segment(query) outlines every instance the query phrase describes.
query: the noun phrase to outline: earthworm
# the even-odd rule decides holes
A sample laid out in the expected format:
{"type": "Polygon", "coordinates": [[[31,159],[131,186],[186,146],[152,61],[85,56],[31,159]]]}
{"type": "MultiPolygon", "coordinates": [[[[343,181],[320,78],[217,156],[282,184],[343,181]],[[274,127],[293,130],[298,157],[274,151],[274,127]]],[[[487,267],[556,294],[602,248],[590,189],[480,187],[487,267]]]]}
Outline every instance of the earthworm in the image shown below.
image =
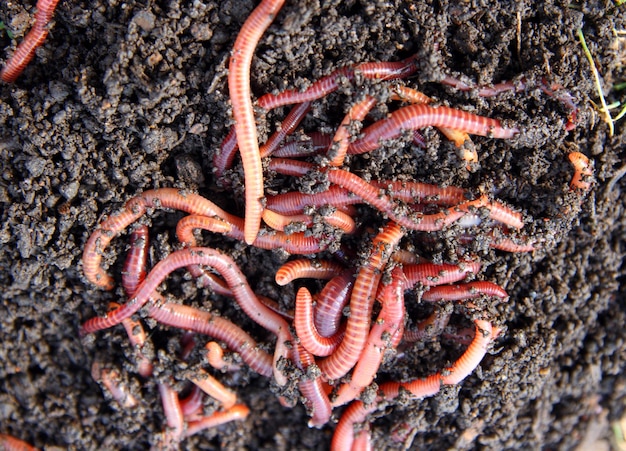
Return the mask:
{"type": "Polygon", "coordinates": [[[299,91],[294,89],[286,90],[278,94],[265,94],[257,100],[260,107],[269,110],[286,105],[314,101],[322,98],[338,89],[340,85],[340,80],[344,79],[353,80],[357,73],[368,79],[384,80],[406,78],[416,71],[415,57],[411,57],[399,62],[376,62],[362,63],[349,67],[343,67],[335,70],[328,75],[314,82],[310,87],[303,91],[299,91]]]}
{"type": "Polygon", "coordinates": [[[474,370],[480,363],[487,351],[488,346],[494,336],[491,323],[484,320],[475,320],[476,332],[474,339],[462,356],[450,367],[442,371],[442,382],[447,385],[458,384],[474,370]]]}
{"type": "Polygon", "coordinates": [[[304,372],[298,384],[300,392],[304,399],[304,403],[311,418],[309,422],[309,427],[321,427],[327,423],[330,419],[332,411],[329,399],[323,385],[321,373],[317,369],[313,355],[309,352],[300,344],[296,344],[296,350],[294,357],[296,366],[304,372]]]}
{"type": "Polygon", "coordinates": [[[13,83],[33,58],[37,48],[41,46],[45,40],[49,31],[47,26],[52,17],[59,0],[38,0],[36,7],[35,22],[33,26],[19,45],[13,55],[5,64],[0,73],[0,77],[5,83],[13,83]]]}
{"type": "Polygon", "coordinates": [[[311,155],[317,154],[327,150],[330,146],[332,141],[332,135],[320,132],[312,132],[307,134],[309,139],[292,141],[278,148],[272,155],[276,157],[291,158],[305,157],[311,155]]]}
{"type": "Polygon", "coordinates": [[[148,227],[145,225],[140,225],[131,233],[130,240],[130,249],[127,255],[122,271],[122,285],[128,297],[131,297],[145,277],[147,273],[148,241],[148,227]]]}
{"type": "Polygon", "coordinates": [[[301,345],[309,352],[319,357],[324,357],[332,354],[340,343],[344,335],[339,332],[329,337],[325,337],[320,335],[315,326],[313,318],[313,301],[310,291],[305,287],[301,287],[298,291],[296,297],[296,304],[294,320],[294,326],[296,333],[301,345]]]}
{"type": "Polygon", "coordinates": [[[185,398],[180,400],[181,411],[182,411],[184,418],[188,421],[192,418],[197,418],[203,406],[204,393],[198,386],[194,385],[193,386],[190,392],[185,398]]]}
{"type": "Polygon", "coordinates": [[[192,421],[188,422],[184,435],[185,437],[189,437],[203,430],[215,427],[230,422],[230,421],[243,420],[249,415],[249,408],[243,404],[237,404],[226,411],[219,411],[214,413],[209,416],[196,421],[192,421]]]}
{"type": "Polygon", "coordinates": [[[406,329],[402,337],[405,342],[414,342],[428,340],[441,334],[447,326],[451,316],[452,312],[444,310],[436,306],[432,314],[424,320],[420,321],[414,329],[406,329]]]}
{"type": "Polygon", "coordinates": [[[321,336],[328,337],[332,336],[338,332],[343,314],[343,310],[351,295],[355,278],[354,270],[348,269],[336,276],[327,283],[317,297],[316,308],[314,314],[314,324],[321,336]]]}
{"type": "Polygon", "coordinates": [[[282,122],[280,127],[268,140],[265,144],[260,147],[260,153],[262,158],[269,156],[275,151],[283,140],[295,130],[310,110],[311,102],[305,102],[294,106],[282,122]]]}
{"type": "Polygon", "coordinates": [[[296,259],[285,263],[278,269],[275,276],[275,280],[278,285],[283,286],[291,282],[296,279],[304,278],[327,279],[331,279],[344,269],[343,265],[332,261],[324,260],[296,259]]]}
{"type": "Polygon", "coordinates": [[[250,81],[250,71],[252,58],[256,47],[262,35],[269,26],[284,3],[284,0],[263,0],[254,10],[246,20],[237,37],[233,48],[229,66],[228,83],[238,145],[243,165],[245,180],[245,215],[244,238],[245,242],[250,245],[255,241],[260,225],[263,208],[262,199],[264,195],[263,176],[263,171],[259,149],[257,130],[252,103],[250,81]]]}
{"type": "Polygon", "coordinates": [[[267,197],[267,208],[284,215],[292,215],[301,214],[306,207],[314,207],[318,208],[327,205],[332,205],[338,208],[361,202],[361,199],[346,189],[335,186],[331,186],[328,190],[313,194],[309,194],[297,192],[291,192],[267,197]]]}
{"type": "Polygon", "coordinates": [[[421,202],[433,203],[439,205],[453,205],[467,200],[467,193],[464,189],[452,186],[442,188],[436,185],[417,182],[401,181],[370,181],[369,183],[381,189],[387,190],[390,196],[408,203],[421,202]]]}
{"type": "Polygon", "coordinates": [[[575,171],[570,183],[570,189],[574,190],[579,189],[585,191],[589,190],[593,181],[593,166],[588,158],[583,154],[579,152],[572,152],[567,155],[575,171]]]}
{"type": "Polygon", "coordinates": [[[391,276],[391,283],[380,288],[377,298],[382,303],[382,308],[370,330],[366,344],[353,370],[350,381],[340,386],[336,397],[332,402],[333,407],[340,406],[358,397],[364,389],[372,383],[382,362],[387,349],[395,349],[403,336],[405,311],[404,300],[404,276],[400,267],[395,267],[391,276]]]}
{"type": "Polygon", "coordinates": [[[215,152],[213,158],[213,170],[218,177],[222,177],[225,171],[232,166],[238,148],[237,141],[237,137],[235,127],[233,126],[223,141],[218,151],[215,152]]]}
{"type": "Polygon", "coordinates": [[[130,391],[126,383],[122,381],[121,373],[117,369],[105,367],[97,360],[92,363],[91,371],[91,375],[93,379],[104,387],[115,401],[122,407],[126,409],[131,409],[137,406],[139,403],[137,399],[130,391]]]}
{"type": "Polygon", "coordinates": [[[7,434],[0,434],[0,448],[6,451],[38,451],[36,448],[24,441],[7,434]]]}
{"type": "Polygon", "coordinates": [[[267,377],[272,377],[272,357],[260,347],[254,339],[245,331],[227,319],[216,316],[208,312],[182,305],[170,303],[158,303],[151,304],[149,311],[149,316],[158,322],[169,326],[189,330],[215,338],[224,342],[231,349],[240,354],[242,360],[256,372],[267,377]]]}
{"type": "Polygon", "coordinates": [[[367,94],[364,99],[351,106],[348,112],[345,116],[334,136],[327,156],[330,160],[328,165],[337,167],[342,166],[349,147],[351,137],[355,132],[352,128],[355,121],[363,121],[369,112],[377,103],[377,99],[367,94]]]}
{"type": "Polygon", "coordinates": [[[229,362],[224,359],[224,351],[218,343],[214,341],[209,341],[205,346],[207,352],[205,354],[207,360],[210,366],[218,370],[227,371],[234,371],[239,369],[239,365],[233,364],[229,362]]]}
{"type": "MultiPolygon", "coordinates": [[[[320,252],[322,249],[319,239],[309,236],[304,233],[298,233],[288,234],[278,231],[263,231],[257,235],[253,245],[256,247],[267,250],[274,249],[282,249],[289,253],[308,254],[320,252]]],[[[216,219],[201,215],[190,215],[181,219],[177,225],[177,235],[184,238],[185,242],[191,242],[192,232],[193,229],[198,229],[215,231],[216,219]]],[[[230,231],[225,234],[231,238],[239,240],[243,239],[243,221],[239,218],[232,217],[230,225],[230,231]]]]}
{"type": "Polygon", "coordinates": [[[417,399],[432,396],[439,392],[441,383],[441,375],[438,373],[423,379],[418,379],[408,382],[389,382],[381,384],[379,388],[379,394],[375,402],[366,405],[361,401],[355,401],[348,406],[343,413],[338,423],[333,436],[331,444],[331,451],[351,451],[354,440],[355,425],[366,421],[368,415],[381,407],[381,403],[392,401],[400,394],[400,388],[407,390],[417,399]]]}
{"type": "Polygon", "coordinates": [[[225,409],[229,409],[235,405],[237,400],[237,395],[204,370],[198,368],[193,376],[188,377],[188,380],[201,389],[206,394],[214,398],[221,403],[225,409]]]}
{"type": "Polygon", "coordinates": [[[165,449],[176,449],[183,437],[185,422],[179,399],[178,394],[168,383],[161,382],[157,384],[161,398],[163,409],[166,419],[167,426],[163,434],[163,440],[162,444],[165,449]]]}
{"type": "Polygon", "coordinates": [[[418,283],[427,286],[442,285],[456,282],[464,279],[469,274],[477,274],[480,270],[481,264],[477,262],[464,262],[458,265],[450,264],[444,264],[422,263],[405,265],[403,269],[407,282],[406,289],[411,289],[418,283]]]}
{"type": "Polygon", "coordinates": [[[483,295],[499,297],[500,298],[508,298],[507,292],[497,284],[486,281],[475,281],[457,285],[445,285],[432,287],[422,295],[421,300],[427,302],[450,301],[459,301],[467,299],[471,299],[479,297],[483,295]]]}
{"type": "MultiPolygon", "coordinates": [[[[151,359],[144,353],[144,348],[147,336],[141,322],[130,317],[122,321],[122,324],[129,338],[132,347],[135,352],[137,371],[142,377],[147,378],[151,376],[153,372],[153,365],[151,359]]],[[[119,308],[120,304],[113,302],[109,303],[109,311],[113,311],[119,308]]]]}
{"type": "Polygon", "coordinates": [[[373,240],[372,249],[368,261],[359,269],[350,300],[350,315],[347,322],[345,336],[337,349],[333,354],[319,362],[320,368],[328,379],[336,379],[344,376],[356,363],[365,345],[371,319],[371,314],[378,284],[382,275],[382,271],[393,251],[403,235],[402,228],[391,220],[373,240]]]}
{"type": "MultiPolygon", "coordinates": [[[[284,232],[286,228],[292,224],[301,224],[308,228],[314,224],[314,216],[305,214],[289,216],[281,214],[266,208],[263,213],[262,217],[264,222],[272,229],[284,232]]],[[[328,224],[341,230],[345,233],[349,234],[353,233],[356,228],[355,221],[348,215],[338,210],[322,216],[323,221],[328,224]]]]}
{"type": "Polygon", "coordinates": [[[483,117],[466,112],[443,106],[433,107],[426,105],[409,105],[392,112],[388,117],[369,126],[363,132],[364,137],[350,144],[348,154],[362,154],[373,150],[379,147],[381,141],[397,138],[405,130],[413,130],[429,126],[444,127],[460,130],[473,134],[484,136],[491,136],[495,138],[511,138],[520,132],[518,128],[503,128],[499,120],[483,117]]]}

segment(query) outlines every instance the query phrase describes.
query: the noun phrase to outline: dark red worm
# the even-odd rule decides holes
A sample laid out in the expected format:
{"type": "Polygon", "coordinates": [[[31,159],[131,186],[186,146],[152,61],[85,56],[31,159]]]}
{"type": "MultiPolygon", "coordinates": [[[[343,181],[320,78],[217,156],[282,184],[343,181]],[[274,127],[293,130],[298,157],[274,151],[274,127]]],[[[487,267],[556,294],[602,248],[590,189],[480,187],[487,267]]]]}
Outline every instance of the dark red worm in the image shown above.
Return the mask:
{"type": "Polygon", "coordinates": [[[323,357],[331,355],[338,347],[344,335],[340,332],[326,338],[320,334],[315,326],[313,316],[313,299],[311,294],[306,287],[301,287],[298,291],[296,297],[296,303],[294,320],[293,324],[300,343],[307,351],[319,357],[323,357]]]}
{"type": "Polygon", "coordinates": [[[464,279],[470,274],[477,274],[480,270],[481,264],[477,262],[465,262],[458,265],[448,264],[444,264],[424,263],[405,265],[403,269],[407,282],[406,289],[411,289],[418,283],[427,286],[431,286],[447,284],[457,282],[464,279]]]}
{"type": "Polygon", "coordinates": [[[344,309],[351,295],[355,278],[355,273],[353,269],[349,269],[340,273],[328,282],[316,298],[316,306],[314,314],[314,323],[316,328],[320,334],[325,337],[330,337],[336,334],[339,330],[344,309]]]}
{"type": "Polygon", "coordinates": [[[36,448],[24,441],[7,434],[0,434],[0,448],[6,451],[38,451],[36,448]]]}
{"type": "Polygon", "coordinates": [[[277,149],[272,155],[276,157],[291,158],[298,158],[318,154],[328,150],[331,144],[333,136],[332,135],[320,132],[312,132],[308,134],[308,138],[290,142],[277,149]]]}
{"type": "Polygon", "coordinates": [[[288,135],[292,134],[310,110],[311,102],[304,102],[293,107],[293,108],[282,122],[280,127],[268,140],[260,149],[261,157],[266,157],[272,154],[277,149],[280,144],[288,135]]]}
{"type": "Polygon", "coordinates": [[[447,285],[431,287],[428,291],[424,292],[421,299],[427,302],[452,301],[461,301],[467,299],[471,299],[479,297],[483,295],[498,297],[503,299],[508,297],[507,292],[497,284],[486,281],[476,281],[463,284],[455,285],[447,285]]]}
{"type": "Polygon", "coordinates": [[[350,315],[347,322],[345,336],[336,351],[330,356],[319,362],[319,367],[328,379],[336,379],[344,376],[356,364],[365,345],[371,322],[371,314],[378,285],[382,275],[382,271],[403,235],[402,227],[390,221],[374,239],[370,256],[367,262],[359,269],[350,300],[350,315]]]}
{"type": "Polygon", "coordinates": [[[140,225],[134,229],[130,236],[130,247],[122,271],[122,285],[128,297],[132,297],[137,288],[144,279],[147,273],[148,241],[148,227],[145,225],[140,225]]]}
{"type": "Polygon", "coordinates": [[[189,421],[190,419],[194,419],[200,416],[203,405],[204,393],[198,387],[194,385],[189,394],[184,398],[180,400],[181,410],[186,421],[189,421]]]}
{"type": "Polygon", "coordinates": [[[0,78],[7,83],[13,83],[33,58],[37,48],[41,46],[45,40],[49,32],[48,25],[53,15],[59,0],[38,0],[36,7],[35,22],[32,28],[27,34],[24,39],[18,46],[15,52],[5,65],[0,73],[0,78]]]}
{"type": "Polygon", "coordinates": [[[464,131],[468,133],[483,136],[489,136],[506,139],[514,136],[519,132],[519,128],[503,128],[498,120],[484,117],[444,106],[436,107],[425,105],[408,105],[397,110],[385,119],[381,120],[366,128],[363,132],[364,137],[352,143],[347,151],[351,154],[362,154],[373,150],[379,147],[382,141],[398,138],[406,130],[413,130],[430,126],[443,127],[464,131]]]}
{"type": "Polygon", "coordinates": [[[293,90],[287,90],[277,94],[266,94],[258,99],[259,107],[269,110],[286,105],[295,104],[317,100],[322,98],[338,89],[340,85],[340,81],[344,79],[352,81],[357,73],[368,79],[387,80],[405,78],[416,72],[416,66],[415,57],[410,57],[403,61],[397,62],[375,62],[363,63],[350,67],[345,67],[334,70],[331,74],[316,81],[307,89],[303,91],[293,90]]]}

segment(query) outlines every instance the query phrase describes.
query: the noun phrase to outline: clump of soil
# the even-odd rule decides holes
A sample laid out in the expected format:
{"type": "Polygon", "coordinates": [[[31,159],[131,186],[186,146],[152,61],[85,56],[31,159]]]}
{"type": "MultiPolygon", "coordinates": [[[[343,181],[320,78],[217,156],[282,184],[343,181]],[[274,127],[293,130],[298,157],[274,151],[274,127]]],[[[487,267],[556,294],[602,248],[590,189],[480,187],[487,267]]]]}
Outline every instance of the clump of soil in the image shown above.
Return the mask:
{"type": "MultiPolygon", "coordinates": [[[[390,408],[373,423],[375,449],[573,448],[609,435],[608,422],[622,416],[626,391],[624,371],[626,328],[624,183],[616,174],[623,167],[626,130],[619,122],[613,137],[589,101],[598,99],[587,63],[574,32],[582,27],[602,76],[609,101],[626,98],[609,87],[626,80],[624,10],[602,1],[583,5],[558,2],[497,2],[485,8],[472,2],[322,1],[288,2],[262,40],[253,63],[252,80],[255,95],[305,85],[341,66],[367,61],[396,61],[418,53],[420,71],[407,82],[447,105],[507,121],[520,127],[520,137],[509,141],[475,138],[481,165],[468,172],[447,140],[428,130],[424,150],[405,143],[351,160],[351,169],[361,175],[393,177],[464,187],[476,194],[485,192],[525,213],[525,232],[542,243],[534,254],[507,254],[476,244],[470,249],[485,262],[484,277],[505,287],[510,300],[494,308],[494,321],[506,330],[476,372],[457,387],[448,387],[435,397],[390,408]],[[481,86],[522,78],[530,88],[486,99],[443,86],[439,82],[447,74],[481,86]],[[568,189],[572,171],[566,154],[579,150],[595,162],[596,184],[585,197],[568,189]],[[540,88],[543,84],[563,86],[579,106],[577,127],[566,132],[568,108],[540,88]]],[[[103,215],[118,210],[127,199],[148,188],[172,186],[194,189],[236,214],[242,211],[241,167],[231,173],[234,189],[219,189],[210,163],[231,122],[225,74],[230,50],[240,27],[256,1],[188,2],[177,0],[144,3],[90,0],[60,3],[50,37],[16,84],[0,86],[0,214],[0,282],[2,289],[0,369],[0,432],[15,435],[37,446],[88,449],[145,449],[163,428],[164,420],[155,380],[143,381],[134,371],[124,331],[116,327],[81,342],[77,334],[80,323],[105,311],[109,301],[121,299],[121,291],[101,292],[82,278],[80,259],[84,243],[103,215]],[[89,373],[95,359],[120,369],[142,403],[130,412],[107,400],[89,373]]],[[[224,379],[251,409],[249,418],[188,439],[186,447],[197,449],[327,449],[334,425],[309,430],[305,408],[285,409],[279,404],[268,381],[244,369],[224,379]]],[[[293,301],[293,287],[281,291],[272,283],[274,271],[286,256],[207,236],[206,243],[232,252],[255,290],[287,305],[293,301]]],[[[380,379],[415,378],[439,369],[462,351],[457,344],[437,341],[408,347],[385,366],[380,379]]],[[[180,274],[167,284],[167,293],[245,323],[246,319],[227,301],[214,296],[180,274]]],[[[303,126],[307,130],[336,128],[358,87],[350,86],[316,104],[303,126]]],[[[151,334],[158,353],[157,375],[177,374],[181,364],[176,358],[181,333],[157,326],[151,334]]],[[[173,227],[179,215],[159,213],[151,217],[154,262],[175,248],[173,227]]],[[[428,258],[448,261],[459,248],[451,233],[441,233],[433,240],[414,234],[414,246],[428,258]]],[[[0,4],[0,18],[18,38],[26,32],[33,16],[32,2],[0,4]]],[[[112,274],[119,274],[126,248],[124,237],[115,240],[106,260],[112,274]]],[[[261,120],[262,139],[284,115],[282,110],[261,120]]],[[[287,179],[269,177],[267,189],[278,192],[293,187],[287,179]]],[[[5,58],[14,42],[3,32],[0,39],[5,58]]],[[[268,335],[248,322],[252,334],[264,341],[268,335]]],[[[362,208],[363,217],[378,218],[372,209],[362,208]]],[[[200,357],[192,354],[189,365],[200,365],[200,357]]],[[[366,243],[353,240],[357,250],[366,243]]]]}

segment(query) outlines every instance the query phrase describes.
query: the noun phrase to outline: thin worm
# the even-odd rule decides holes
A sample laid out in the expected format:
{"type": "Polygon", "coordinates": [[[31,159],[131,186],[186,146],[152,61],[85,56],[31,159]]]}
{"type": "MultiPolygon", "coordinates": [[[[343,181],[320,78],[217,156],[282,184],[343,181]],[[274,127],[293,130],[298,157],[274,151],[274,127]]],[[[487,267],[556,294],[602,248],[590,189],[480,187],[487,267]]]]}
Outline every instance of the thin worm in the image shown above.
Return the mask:
{"type": "Polygon", "coordinates": [[[406,290],[411,289],[418,283],[427,286],[432,286],[453,283],[465,279],[468,274],[476,274],[480,271],[481,265],[479,262],[465,262],[458,265],[450,264],[439,264],[427,263],[409,264],[404,266],[404,272],[407,282],[406,290]]]}
{"type": "Polygon", "coordinates": [[[348,269],[336,276],[327,283],[317,297],[314,321],[315,326],[321,336],[328,337],[335,335],[339,330],[344,309],[351,295],[355,278],[354,270],[348,269]]]}
{"type": "Polygon", "coordinates": [[[488,347],[494,336],[490,322],[483,320],[475,320],[476,332],[474,339],[467,349],[463,354],[453,365],[442,372],[442,382],[447,385],[458,384],[474,370],[479,365],[487,351],[488,347]]]}
{"type": "Polygon", "coordinates": [[[263,208],[262,199],[264,195],[263,172],[251,95],[250,78],[251,61],[256,47],[262,35],[269,26],[284,3],[284,0],[263,0],[254,10],[244,23],[235,41],[229,66],[228,83],[238,145],[243,165],[245,180],[245,216],[244,239],[247,244],[252,244],[255,240],[260,227],[263,208]]]}
{"type": "Polygon", "coordinates": [[[198,369],[193,376],[188,377],[189,381],[201,389],[203,392],[219,401],[223,406],[227,410],[233,407],[236,403],[237,399],[237,395],[204,370],[198,369]]]}
{"type": "Polygon", "coordinates": [[[48,26],[59,0],[38,0],[36,7],[35,22],[33,26],[19,45],[14,53],[4,66],[0,72],[0,79],[7,83],[13,83],[33,58],[37,48],[41,46],[49,33],[48,26]]]}
{"type": "MultiPolygon", "coordinates": [[[[151,359],[146,354],[144,348],[146,342],[147,336],[143,327],[140,321],[136,320],[131,317],[122,321],[122,324],[128,336],[135,355],[137,371],[142,377],[147,378],[151,376],[153,372],[153,365],[151,359]]],[[[113,311],[119,308],[120,304],[113,302],[109,303],[109,311],[113,311]]]]}
{"type": "Polygon", "coordinates": [[[185,420],[188,421],[192,418],[197,418],[201,412],[203,405],[204,394],[202,390],[198,387],[194,385],[191,391],[185,398],[180,400],[180,406],[185,420]]]}
{"type": "Polygon", "coordinates": [[[258,103],[260,107],[269,110],[285,105],[294,104],[318,100],[335,91],[339,88],[341,79],[353,80],[357,73],[368,79],[384,80],[406,78],[416,71],[415,57],[410,57],[400,62],[377,62],[361,63],[351,67],[343,67],[335,70],[330,74],[316,81],[307,89],[303,91],[293,90],[286,90],[278,94],[266,94],[259,98],[258,103]]]}
{"type": "Polygon", "coordinates": [[[219,150],[214,153],[213,160],[213,170],[218,177],[222,177],[225,171],[232,166],[238,148],[236,131],[234,125],[230,130],[227,136],[223,140],[219,150]]]}
{"type": "Polygon", "coordinates": [[[210,366],[218,370],[229,372],[230,371],[235,371],[239,369],[239,365],[231,363],[224,358],[224,351],[218,343],[214,341],[210,341],[205,345],[206,351],[205,356],[210,366]]]}
{"type": "Polygon", "coordinates": [[[354,121],[363,121],[369,112],[377,103],[377,99],[367,94],[364,99],[351,106],[348,112],[345,116],[334,136],[328,155],[330,160],[328,165],[338,167],[343,165],[349,146],[351,137],[355,132],[353,129],[354,121]]]}
{"type": "Polygon", "coordinates": [[[359,269],[350,300],[350,315],[347,322],[345,336],[337,350],[330,356],[319,362],[320,368],[328,379],[336,379],[344,376],[357,362],[366,342],[370,326],[372,309],[377,288],[382,275],[382,270],[388,261],[393,251],[403,235],[402,227],[393,222],[389,222],[373,240],[372,249],[368,261],[359,269]]]}
{"type": "Polygon", "coordinates": [[[285,263],[278,269],[275,276],[275,280],[278,285],[283,286],[291,282],[296,279],[305,278],[325,279],[327,280],[331,279],[344,269],[342,264],[326,260],[297,259],[285,263]]]}
{"type": "Polygon", "coordinates": [[[302,346],[296,343],[296,350],[294,357],[296,366],[303,371],[303,375],[299,382],[299,390],[304,399],[304,403],[311,418],[309,422],[309,427],[323,427],[331,418],[332,410],[328,396],[323,386],[322,375],[318,372],[312,371],[316,364],[313,355],[302,346]]]}
{"type": "Polygon", "coordinates": [[[331,451],[350,451],[354,442],[355,426],[366,421],[368,415],[398,397],[401,388],[407,390],[417,399],[432,396],[439,392],[441,383],[441,374],[436,374],[423,379],[419,379],[408,382],[399,383],[397,382],[389,382],[381,384],[379,388],[380,393],[374,402],[366,405],[361,401],[355,401],[348,406],[343,413],[336,427],[331,443],[331,451]]]}
{"type": "Polygon", "coordinates": [[[585,191],[589,191],[593,182],[593,166],[588,158],[583,154],[579,152],[570,152],[568,157],[575,171],[570,182],[570,189],[574,190],[579,189],[585,191]]]}
{"type": "Polygon", "coordinates": [[[293,108],[284,119],[280,127],[268,140],[265,144],[260,147],[260,154],[262,158],[269,156],[277,149],[280,144],[288,135],[292,134],[310,110],[311,102],[305,102],[295,106],[293,108]]]}
{"type": "Polygon", "coordinates": [[[206,429],[216,427],[232,421],[238,421],[246,419],[249,413],[249,408],[243,404],[237,404],[227,411],[218,411],[209,416],[196,421],[191,421],[187,424],[187,428],[184,432],[184,437],[189,437],[197,433],[206,429]]]}
{"type": "Polygon", "coordinates": [[[91,372],[91,376],[97,383],[101,384],[116,402],[125,409],[131,409],[137,406],[139,403],[136,397],[131,393],[127,384],[123,381],[120,373],[117,369],[105,367],[97,360],[92,363],[91,372]]]}
{"type": "Polygon", "coordinates": [[[168,383],[160,382],[158,386],[167,425],[163,434],[163,443],[164,449],[176,449],[183,438],[185,422],[179,399],[178,394],[168,383]]]}
{"type": "Polygon", "coordinates": [[[317,154],[326,151],[330,147],[332,140],[332,135],[320,132],[312,132],[308,134],[308,139],[302,139],[290,142],[277,149],[272,155],[276,157],[293,158],[304,157],[317,154]]]}
{"type": "Polygon", "coordinates": [[[401,268],[397,267],[393,270],[391,283],[380,288],[377,298],[382,303],[382,308],[369,333],[365,347],[360,356],[352,373],[350,381],[340,386],[336,397],[332,403],[333,407],[341,406],[358,397],[364,389],[372,383],[382,362],[387,349],[395,349],[401,340],[404,329],[404,316],[405,312],[404,299],[404,276],[401,268]]]}
{"type": "Polygon", "coordinates": [[[140,225],[131,233],[130,240],[130,249],[127,255],[122,271],[122,285],[127,296],[131,297],[145,277],[147,273],[148,241],[148,227],[145,225],[140,225]]]}
{"type": "Polygon", "coordinates": [[[158,322],[173,327],[189,330],[215,338],[224,342],[231,349],[240,354],[242,360],[252,369],[263,376],[272,377],[272,357],[260,347],[254,339],[245,331],[227,319],[213,315],[211,313],[190,307],[171,303],[155,303],[150,306],[149,316],[158,322]]]}
{"type": "Polygon", "coordinates": [[[36,448],[24,441],[7,434],[0,434],[0,448],[6,451],[38,451],[36,448]]]}
{"type": "Polygon", "coordinates": [[[467,133],[504,139],[511,138],[520,132],[518,128],[503,128],[499,120],[483,117],[466,112],[443,106],[437,107],[432,107],[425,105],[410,105],[401,108],[394,112],[387,118],[379,121],[368,127],[363,131],[364,137],[352,143],[347,151],[351,154],[362,154],[373,150],[379,147],[381,141],[397,138],[405,130],[413,130],[429,126],[444,127],[465,131],[467,133]]]}
{"type": "Polygon", "coordinates": [[[329,337],[325,337],[320,335],[315,326],[313,318],[313,301],[310,291],[305,287],[301,287],[298,291],[296,297],[296,304],[294,320],[293,324],[300,343],[307,351],[316,356],[323,357],[331,355],[338,347],[344,335],[343,333],[339,332],[329,337]]]}
{"type": "Polygon", "coordinates": [[[406,342],[412,342],[423,341],[431,339],[442,334],[449,322],[452,312],[441,309],[436,306],[432,314],[424,320],[420,321],[414,329],[409,329],[405,331],[402,338],[406,342]]]}
{"type": "Polygon", "coordinates": [[[471,299],[479,297],[483,295],[499,297],[503,299],[508,297],[507,292],[497,284],[486,281],[476,281],[458,285],[445,285],[432,287],[422,295],[421,300],[427,302],[452,301],[459,301],[467,299],[471,299]]]}

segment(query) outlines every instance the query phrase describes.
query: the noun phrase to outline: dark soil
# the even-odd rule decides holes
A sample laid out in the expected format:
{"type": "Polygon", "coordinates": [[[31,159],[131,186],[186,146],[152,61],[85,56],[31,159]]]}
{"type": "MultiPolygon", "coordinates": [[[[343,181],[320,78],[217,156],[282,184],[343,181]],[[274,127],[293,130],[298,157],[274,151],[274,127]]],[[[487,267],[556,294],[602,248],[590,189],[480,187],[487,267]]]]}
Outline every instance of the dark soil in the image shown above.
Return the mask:
{"type": "MultiPolygon", "coordinates": [[[[396,61],[418,53],[421,70],[407,82],[448,105],[518,124],[523,133],[511,141],[476,138],[481,167],[467,171],[450,144],[435,131],[426,131],[427,149],[405,144],[351,160],[352,171],[462,186],[476,193],[487,192],[525,213],[525,232],[542,244],[533,254],[507,254],[476,244],[470,249],[486,264],[481,277],[501,284],[510,294],[509,301],[491,309],[494,322],[506,329],[478,370],[457,387],[448,387],[435,397],[387,409],[373,424],[374,449],[573,449],[610,435],[608,424],[623,415],[626,392],[626,298],[624,256],[626,252],[625,180],[614,176],[624,164],[626,133],[622,120],[613,137],[590,101],[599,102],[589,67],[574,32],[582,26],[611,101],[626,97],[609,89],[625,79],[626,44],[624,7],[617,11],[611,2],[508,1],[496,2],[311,1],[287,2],[257,49],[252,75],[254,95],[306,84],[340,66],[365,61],[396,61]],[[479,85],[524,78],[530,87],[524,92],[483,99],[438,84],[445,73],[479,85]],[[595,161],[597,183],[585,198],[569,189],[572,170],[566,155],[576,149],[595,161]],[[567,108],[538,88],[542,82],[562,84],[580,107],[576,129],[566,132],[567,108]]],[[[81,341],[77,331],[82,321],[104,313],[109,302],[120,299],[121,291],[103,292],[84,280],[80,262],[83,245],[104,214],[118,210],[128,198],[148,188],[176,186],[197,190],[232,212],[242,212],[241,189],[218,190],[210,163],[231,122],[225,73],[228,55],[238,31],[256,2],[242,0],[221,2],[68,0],[60,2],[50,37],[16,84],[0,86],[0,212],[0,281],[2,296],[0,343],[0,431],[49,449],[140,449],[148,447],[165,425],[155,380],[143,381],[134,371],[125,333],[120,326],[81,341]],[[142,402],[130,412],[109,401],[89,373],[94,359],[120,369],[142,402]]],[[[245,369],[224,379],[252,410],[247,420],[208,431],[185,442],[187,449],[326,449],[329,445],[334,425],[309,430],[304,407],[281,408],[267,380],[245,369]]],[[[458,344],[443,340],[407,347],[381,371],[379,380],[422,377],[444,366],[463,350],[458,344]]],[[[272,282],[273,272],[286,256],[207,236],[206,243],[232,252],[257,291],[291,303],[292,287],[280,292],[272,282]]],[[[169,282],[166,292],[244,322],[232,305],[183,279],[169,282]]],[[[308,130],[336,127],[350,102],[350,88],[318,103],[303,127],[308,130]]],[[[175,357],[181,333],[158,326],[150,332],[158,352],[157,372],[177,374],[182,364],[175,357]]],[[[405,240],[431,259],[448,260],[456,256],[455,232],[449,231],[427,239],[417,233],[405,240]]],[[[173,227],[179,215],[161,212],[152,216],[153,262],[175,247],[173,227]]],[[[0,18],[20,40],[32,22],[34,1],[0,3],[0,18]]],[[[114,241],[106,260],[112,273],[119,274],[127,243],[126,235],[114,241]]],[[[0,37],[3,58],[13,50],[14,43],[4,31],[0,37]]],[[[268,178],[268,190],[285,190],[285,178],[268,178]]],[[[279,111],[264,122],[270,131],[285,112],[279,111]]],[[[263,341],[270,337],[250,324],[251,333],[263,341]]],[[[192,355],[188,365],[200,365],[200,356],[192,355]]],[[[381,224],[370,208],[362,211],[381,224]]],[[[230,177],[240,181],[240,167],[230,177]]]]}

